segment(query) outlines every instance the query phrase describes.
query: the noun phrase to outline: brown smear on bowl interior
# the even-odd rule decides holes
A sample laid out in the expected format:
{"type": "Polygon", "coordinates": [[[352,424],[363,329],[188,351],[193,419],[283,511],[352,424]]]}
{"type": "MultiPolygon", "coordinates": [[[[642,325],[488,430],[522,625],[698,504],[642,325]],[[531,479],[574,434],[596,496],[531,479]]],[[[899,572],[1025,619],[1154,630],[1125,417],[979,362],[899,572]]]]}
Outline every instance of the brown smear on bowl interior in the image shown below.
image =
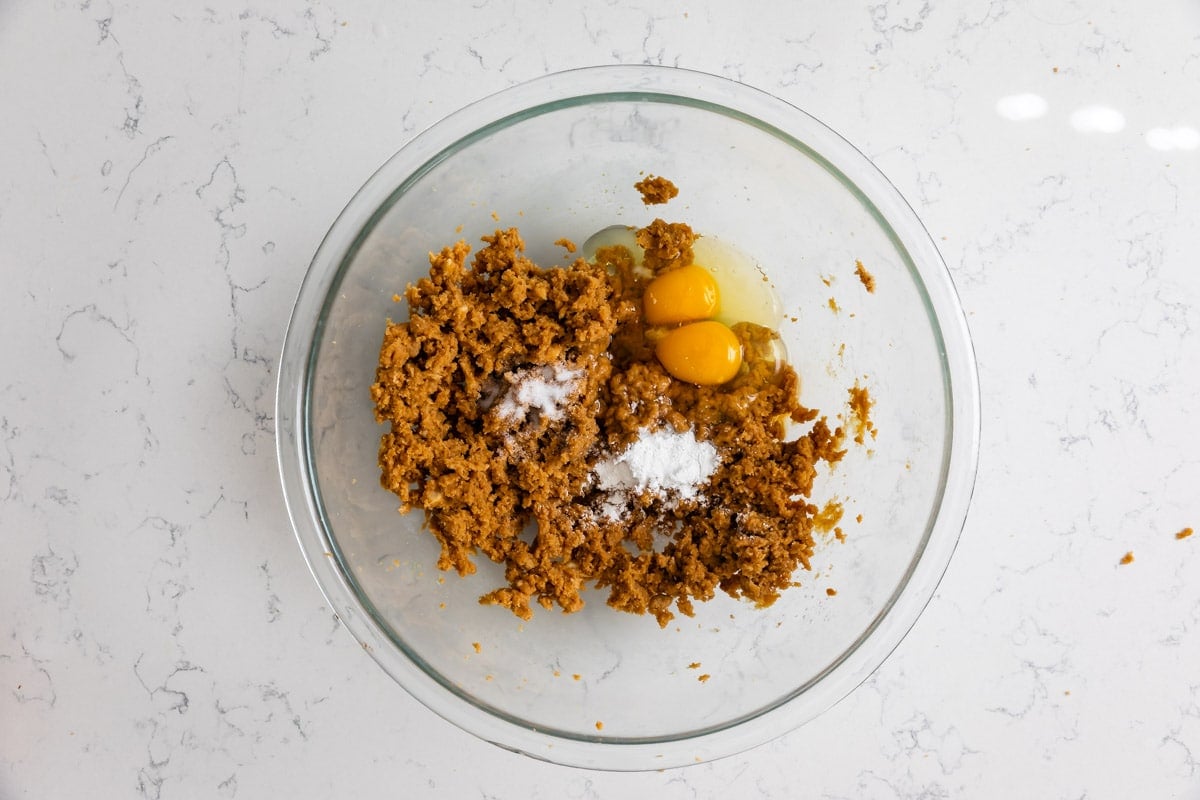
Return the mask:
{"type": "Polygon", "coordinates": [[[855,273],[868,293],[875,293],[876,283],[874,276],[866,270],[863,264],[860,260],[855,260],[855,273]]]}
{"type": "Polygon", "coordinates": [[[821,532],[826,533],[833,531],[842,518],[844,513],[844,508],[843,504],[830,499],[820,511],[813,510],[813,515],[812,517],[814,529],[821,532]]]}
{"type": "Polygon", "coordinates": [[[863,444],[868,433],[873,440],[877,437],[877,430],[870,418],[870,411],[874,403],[867,388],[861,386],[856,382],[854,386],[848,390],[849,394],[849,404],[854,432],[854,441],[858,444],[863,444]]]}
{"type": "MultiPolygon", "coordinates": [[[[731,327],[746,355],[736,377],[721,386],[698,386],[673,378],[655,358],[652,333],[641,320],[640,301],[648,279],[635,269],[631,252],[622,247],[602,249],[592,264],[579,258],[567,267],[542,269],[527,258],[517,229],[497,230],[467,264],[471,249],[461,241],[430,256],[430,274],[405,290],[409,321],[387,323],[372,393],[377,420],[390,426],[380,441],[381,484],[400,498],[400,512],[423,509],[426,526],[442,545],[437,567],[470,576],[480,554],[504,567],[505,584],[485,593],[479,602],[504,606],[523,619],[532,617],[531,602],[569,612],[580,610],[587,585],[607,592],[607,604],[622,611],[653,614],[660,626],[720,591],[765,607],[775,601],[798,567],[809,568],[818,510],[808,502],[819,463],[841,460],[843,432],[798,401],[799,379],[791,366],[773,359],[773,331],[743,322],[731,327]],[[650,434],[686,435],[713,447],[719,458],[710,476],[692,497],[644,490],[616,495],[600,491],[595,466],[650,434]]],[[[686,224],[657,220],[635,233],[651,276],[691,264],[694,234],[686,224]]]]}

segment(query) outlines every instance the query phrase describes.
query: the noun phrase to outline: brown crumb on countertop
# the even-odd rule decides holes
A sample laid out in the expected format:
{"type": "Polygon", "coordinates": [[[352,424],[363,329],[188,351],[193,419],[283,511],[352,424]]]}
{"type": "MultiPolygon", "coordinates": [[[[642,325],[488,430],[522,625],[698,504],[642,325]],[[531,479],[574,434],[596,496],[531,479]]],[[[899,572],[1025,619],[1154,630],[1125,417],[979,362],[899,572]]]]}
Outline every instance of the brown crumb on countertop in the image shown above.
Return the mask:
{"type": "Polygon", "coordinates": [[[574,254],[577,250],[577,246],[571,239],[564,237],[555,241],[554,244],[562,247],[566,250],[568,254],[574,254]]]}
{"type": "Polygon", "coordinates": [[[472,647],[477,654],[481,653],[481,642],[473,642],[472,647]]]}
{"type": "Polygon", "coordinates": [[[701,662],[693,662],[688,665],[688,669],[697,669],[701,666],[701,662]]]}
{"type": "Polygon", "coordinates": [[[863,516],[860,512],[855,518],[857,523],[861,524],[863,521],[863,516]]]}
{"type": "Polygon", "coordinates": [[[831,296],[828,298],[827,305],[835,314],[840,312],[840,307],[837,302],[835,298],[831,296]]]}
{"type": "Polygon", "coordinates": [[[706,673],[698,676],[697,680],[702,683],[706,683],[711,677],[711,675],[706,673]]]}
{"type": "Polygon", "coordinates": [[[874,293],[876,285],[874,276],[866,270],[862,262],[856,259],[855,263],[856,267],[855,272],[861,282],[866,289],[868,293],[874,293]]]}
{"type": "Polygon", "coordinates": [[[604,725],[605,724],[601,721],[596,721],[595,723],[595,727],[598,731],[603,729],[604,725]]]}
{"type": "Polygon", "coordinates": [[[492,211],[490,216],[493,220],[498,222],[500,218],[497,212],[496,211],[492,211]]]}
{"type": "Polygon", "coordinates": [[[849,402],[853,425],[855,430],[854,441],[860,445],[864,443],[866,435],[870,435],[873,440],[877,437],[877,430],[870,418],[870,411],[874,403],[867,388],[861,386],[856,382],[854,387],[848,390],[850,398],[849,402]]]}
{"type": "Polygon", "coordinates": [[[1174,538],[1177,540],[1182,540],[1192,536],[1194,531],[1191,527],[1186,527],[1181,530],[1175,534],[1174,538]]]}
{"type": "Polygon", "coordinates": [[[641,194],[643,204],[648,205],[665,204],[679,194],[678,188],[668,179],[658,176],[651,175],[634,184],[634,188],[641,194]]]}
{"type": "Polygon", "coordinates": [[[1122,565],[1126,565],[1130,564],[1134,562],[1134,554],[1130,550],[1120,559],[1119,564],[1122,565]]]}
{"type": "Polygon", "coordinates": [[[836,589],[829,586],[825,591],[826,595],[830,597],[836,596],[838,593],[836,589]]]}

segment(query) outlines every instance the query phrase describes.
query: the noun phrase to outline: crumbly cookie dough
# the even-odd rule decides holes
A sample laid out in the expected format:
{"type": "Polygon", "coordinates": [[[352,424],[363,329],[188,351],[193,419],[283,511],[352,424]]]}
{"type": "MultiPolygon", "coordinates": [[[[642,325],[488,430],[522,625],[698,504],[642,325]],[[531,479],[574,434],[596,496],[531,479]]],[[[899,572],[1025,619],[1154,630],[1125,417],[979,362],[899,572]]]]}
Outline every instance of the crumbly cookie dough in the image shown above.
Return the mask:
{"type": "MultiPolygon", "coordinates": [[[[382,486],[399,496],[401,512],[422,509],[426,525],[442,546],[438,568],[471,575],[478,554],[504,565],[506,584],[486,593],[479,602],[505,606],[524,619],[531,616],[531,602],[569,612],[581,609],[586,585],[606,591],[608,605],[626,612],[653,614],[664,627],[676,611],[692,615],[693,601],[710,599],[719,590],[766,607],[787,587],[797,566],[809,567],[817,507],[808,502],[818,463],[839,461],[843,434],[798,401],[798,375],[770,357],[771,331],[745,322],[732,327],[747,353],[739,376],[721,387],[699,387],[671,378],[656,360],[639,312],[645,282],[624,247],[601,250],[593,264],[581,259],[564,268],[542,269],[527,259],[516,228],[488,235],[468,266],[469,247],[462,241],[430,256],[430,275],[405,290],[409,321],[387,323],[372,395],[377,420],[390,426],[378,449],[382,486]],[[643,430],[689,430],[718,449],[722,462],[695,499],[669,498],[645,491],[614,516],[604,513],[590,470],[603,455],[626,448],[643,430]],[[558,415],[534,414],[517,425],[497,411],[497,394],[516,376],[538,369],[567,369],[580,376],[567,406],[558,415]],[[788,423],[812,423],[807,433],[785,440],[788,423]]],[[[657,220],[636,233],[648,268],[655,274],[690,263],[694,233],[685,225],[657,220]]]]}

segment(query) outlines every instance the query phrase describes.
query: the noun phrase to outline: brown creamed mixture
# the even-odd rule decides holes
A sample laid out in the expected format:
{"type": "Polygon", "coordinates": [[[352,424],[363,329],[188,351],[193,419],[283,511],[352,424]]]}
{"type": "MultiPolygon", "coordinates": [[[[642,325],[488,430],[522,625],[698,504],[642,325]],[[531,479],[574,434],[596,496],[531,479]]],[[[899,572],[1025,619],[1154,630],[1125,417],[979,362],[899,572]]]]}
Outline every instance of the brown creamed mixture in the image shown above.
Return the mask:
{"type": "MultiPolygon", "coordinates": [[[[773,331],[743,322],[733,327],[747,354],[739,375],[721,387],[698,387],[672,378],[656,360],[640,320],[640,299],[646,280],[634,270],[630,252],[621,246],[600,251],[594,264],[579,258],[567,267],[543,269],[527,259],[517,229],[497,230],[467,264],[470,248],[462,241],[430,256],[430,274],[405,290],[409,321],[387,323],[372,395],[378,421],[389,425],[378,450],[382,485],[400,498],[402,512],[422,508],[427,526],[442,545],[438,568],[471,575],[478,555],[504,565],[506,584],[485,593],[480,602],[505,606],[524,619],[531,616],[531,601],[570,612],[582,608],[587,585],[607,592],[607,604],[624,611],[653,614],[664,627],[676,609],[690,616],[694,600],[708,600],[719,590],[766,607],[813,555],[816,508],[809,500],[818,461],[838,462],[843,434],[798,402],[798,377],[792,368],[769,357],[773,331]],[[721,463],[694,500],[640,493],[615,515],[603,513],[591,471],[599,458],[627,447],[643,430],[689,430],[717,448],[721,463]],[[520,372],[564,364],[582,376],[562,416],[533,415],[516,423],[498,411],[497,393],[520,372]],[[786,441],[788,423],[811,423],[806,432],[786,441]]],[[[687,225],[656,220],[635,234],[648,268],[656,274],[691,263],[694,235],[687,225]]]]}

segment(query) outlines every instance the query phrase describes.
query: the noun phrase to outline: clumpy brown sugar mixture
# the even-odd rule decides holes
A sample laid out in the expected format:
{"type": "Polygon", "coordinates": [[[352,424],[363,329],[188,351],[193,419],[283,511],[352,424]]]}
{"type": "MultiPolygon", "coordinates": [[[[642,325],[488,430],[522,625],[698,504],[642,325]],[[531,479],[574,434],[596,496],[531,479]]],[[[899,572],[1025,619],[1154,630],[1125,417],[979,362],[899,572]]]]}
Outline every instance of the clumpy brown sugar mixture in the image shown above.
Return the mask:
{"type": "Polygon", "coordinates": [[[655,356],[655,340],[665,332],[645,325],[640,314],[641,296],[652,277],[690,264],[693,232],[685,225],[656,221],[635,234],[646,255],[642,269],[626,247],[610,247],[566,267],[544,269],[527,260],[517,229],[494,232],[468,263],[469,247],[461,242],[430,256],[430,275],[405,290],[409,321],[387,323],[372,395],[378,420],[389,425],[378,450],[382,485],[400,498],[402,512],[422,508],[427,527],[442,545],[438,568],[471,574],[480,555],[504,566],[506,583],[487,592],[480,602],[505,606],[524,619],[531,616],[531,602],[572,612],[582,607],[585,587],[596,586],[617,610],[654,614],[660,625],[720,590],[763,606],[771,604],[813,554],[816,507],[808,502],[818,463],[840,460],[842,433],[799,404],[797,373],[771,356],[772,331],[745,322],[731,326],[744,355],[735,377],[720,386],[700,386],[672,377],[655,356]],[[651,441],[670,443],[709,468],[696,485],[614,484],[651,441]],[[789,425],[804,423],[808,432],[788,436],[789,425]]]}
{"type": "Polygon", "coordinates": [[[634,184],[634,188],[641,194],[644,205],[665,204],[678,195],[679,191],[673,182],[663,177],[652,175],[634,184]]]}

